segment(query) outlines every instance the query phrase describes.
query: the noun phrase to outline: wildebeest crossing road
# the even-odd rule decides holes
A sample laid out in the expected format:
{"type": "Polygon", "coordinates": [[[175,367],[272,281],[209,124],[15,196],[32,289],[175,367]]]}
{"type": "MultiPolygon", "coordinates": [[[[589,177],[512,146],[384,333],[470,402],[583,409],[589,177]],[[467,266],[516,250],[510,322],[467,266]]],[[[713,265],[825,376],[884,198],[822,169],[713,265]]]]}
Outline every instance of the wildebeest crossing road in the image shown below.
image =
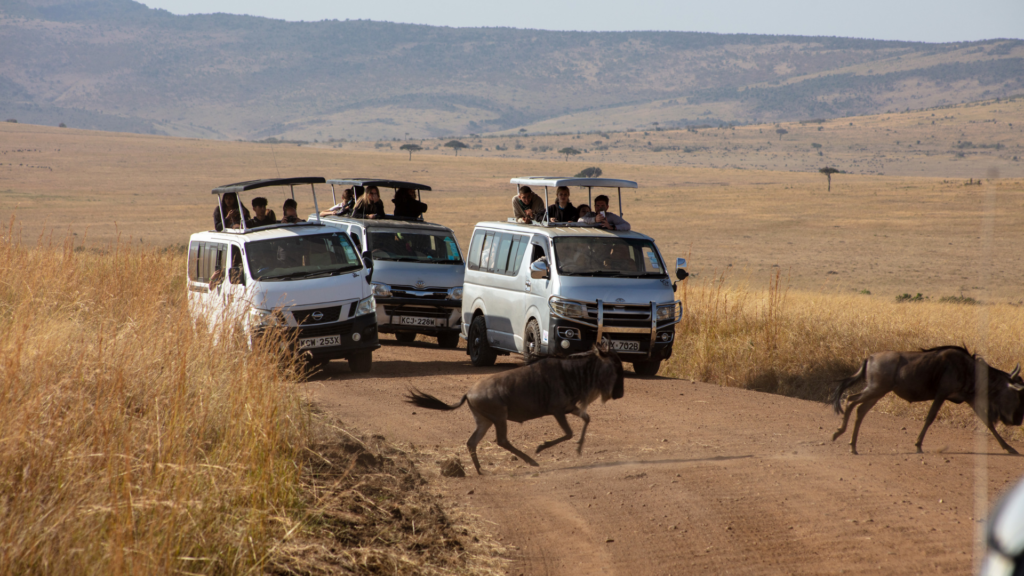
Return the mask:
{"type": "MultiPolygon", "coordinates": [[[[420,388],[443,398],[459,398],[482,377],[522,364],[503,356],[491,370],[471,367],[463,350],[440,350],[432,343],[399,344],[385,339],[369,375],[351,374],[342,362],[309,385],[313,396],[327,413],[362,431],[379,433],[400,445],[413,446],[430,489],[444,493],[446,501],[480,518],[483,526],[511,548],[510,574],[720,574],[970,573],[976,528],[974,499],[975,463],[987,462],[987,480],[993,500],[1024,472],[1024,458],[1006,455],[983,427],[988,456],[975,457],[975,432],[937,423],[930,428],[924,454],[915,454],[914,441],[922,424],[919,416],[893,417],[876,408],[870,418],[870,433],[860,436],[858,456],[851,456],[845,443],[829,441],[840,420],[827,405],[688,381],[636,378],[627,370],[624,399],[589,408],[595,423],[588,432],[586,450],[578,457],[574,442],[565,442],[539,454],[540,469],[528,466],[486,438],[478,448],[485,475],[454,479],[440,477],[436,462],[455,455],[468,465],[465,444],[472,420],[464,411],[443,413],[419,409],[404,402],[406,387],[420,388]]],[[[544,418],[508,428],[514,444],[529,448],[562,433],[554,419],[544,418]]]]}

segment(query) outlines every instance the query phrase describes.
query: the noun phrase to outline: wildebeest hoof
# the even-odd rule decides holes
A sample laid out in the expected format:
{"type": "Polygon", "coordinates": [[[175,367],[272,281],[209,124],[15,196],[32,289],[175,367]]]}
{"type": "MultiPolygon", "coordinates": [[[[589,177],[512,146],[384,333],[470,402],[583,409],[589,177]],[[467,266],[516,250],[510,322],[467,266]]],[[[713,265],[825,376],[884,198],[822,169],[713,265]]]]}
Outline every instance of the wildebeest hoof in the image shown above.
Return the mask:
{"type": "Polygon", "coordinates": [[[1013,448],[1011,447],[1007,447],[1007,450],[1009,454],[1014,455],[1019,455],[1019,452],[1013,448]]]}
{"type": "Polygon", "coordinates": [[[832,441],[835,441],[842,433],[842,431],[837,431],[833,434],[832,439],[832,441]]]}
{"type": "Polygon", "coordinates": [[[921,446],[917,446],[916,453],[923,453],[921,446]]]}
{"type": "Polygon", "coordinates": [[[856,455],[858,455],[858,453],[855,447],[851,447],[851,454],[856,455]]]}

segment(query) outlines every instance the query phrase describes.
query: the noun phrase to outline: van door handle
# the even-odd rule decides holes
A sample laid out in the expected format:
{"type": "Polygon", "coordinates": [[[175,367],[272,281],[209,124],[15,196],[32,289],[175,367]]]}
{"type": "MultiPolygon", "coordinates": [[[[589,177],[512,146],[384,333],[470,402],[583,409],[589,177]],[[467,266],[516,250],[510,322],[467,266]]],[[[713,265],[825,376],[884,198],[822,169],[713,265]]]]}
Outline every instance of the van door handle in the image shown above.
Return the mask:
{"type": "Polygon", "coordinates": [[[531,284],[530,280],[526,280],[525,283],[526,292],[531,290],[531,284]]]}

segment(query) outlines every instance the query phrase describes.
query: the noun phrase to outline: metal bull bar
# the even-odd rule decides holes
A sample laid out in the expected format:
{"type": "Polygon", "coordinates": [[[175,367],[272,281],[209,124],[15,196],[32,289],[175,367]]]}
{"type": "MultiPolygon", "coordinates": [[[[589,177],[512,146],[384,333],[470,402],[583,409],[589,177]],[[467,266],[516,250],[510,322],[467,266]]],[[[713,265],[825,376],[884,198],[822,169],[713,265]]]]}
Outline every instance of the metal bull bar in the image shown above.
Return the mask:
{"type": "Polygon", "coordinates": [[[681,321],[682,313],[682,305],[680,300],[676,300],[669,304],[659,304],[653,301],[646,303],[615,303],[615,306],[650,306],[651,321],[650,328],[609,326],[604,326],[604,301],[599,299],[595,301],[585,301],[565,298],[553,295],[548,298],[549,311],[555,317],[592,328],[597,330],[596,342],[601,343],[605,333],[650,334],[650,346],[648,352],[648,358],[652,354],[656,341],[658,328],[657,309],[661,306],[671,305],[675,308],[673,318],[663,324],[661,328],[675,325],[681,321]],[[597,319],[596,323],[583,319],[570,317],[556,310],[553,303],[556,299],[559,302],[567,302],[579,304],[583,307],[584,317],[587,313],[587,306],[594,305],[597,310],[597,319]]]}

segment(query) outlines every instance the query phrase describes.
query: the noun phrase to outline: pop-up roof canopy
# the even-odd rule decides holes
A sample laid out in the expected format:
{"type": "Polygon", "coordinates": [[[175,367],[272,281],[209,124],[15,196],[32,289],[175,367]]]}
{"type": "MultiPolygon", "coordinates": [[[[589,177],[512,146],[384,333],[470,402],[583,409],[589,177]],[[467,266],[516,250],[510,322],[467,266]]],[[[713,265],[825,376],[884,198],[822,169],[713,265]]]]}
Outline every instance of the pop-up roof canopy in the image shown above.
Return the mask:
{"type": "MultiPolygon", "coordinates": [[[[224,194],[233,194],[267,187],[282,186],[289,186],[292,198],[294,201],[294,185],[310,185],[317,217],[316,223],[320,225],[319,212],[314,184],[322,184],[327,181],[322,177],[296,177],[289,178],[264,179],[248,181],[225,185],[213,189],[212,193],[220,196],[220,203],[222,207],[224,194]]],[[[230,229],[226,227],[223,213],[221,213],[221,226],[224,231],[244,233],[254,229],[247,227],[245,218],[240,219],[241,229],[230,229]]]]}
{"type": "Polygon", "coordinates": [[[293,178],[285,178],[254,180],[225,185],[214,189],[211,193],[216,194],[234,193],[266,187],[275,186],[291,186],[303,184],[322,184],[327,181],[322,177],[297,177],[293,178]]]}
{"type": "Polygon", "coordinates": [[[565,186],[592,187],[629,188],[638,188],[637,183],[633,181],[605,178],[591,178],[545,177],[535,176],[533,177],[527,177],[511,178],[510,183],[522,185],[553,187],[565,186]]]}
{"type": "Polygon", "coordinates": [[[398,189],[403,188],[416,190],[418,200],[420,191],[432,191],[431,187],[423,184],[385,179],[361,178],[348,178],[346,179],[331,179],[326,182],[331,185],[333,203],[337,205],[336,191],[334,186],[350,186],[354,188],[355,196],[358,197],[362,195],[364,188],[372,186],[398,189]]]}
{"type": "Polygon", "coordinates": [[[355,186],[364,187],[373,186],[391,188],[405,188],[417,190],[431,191],[431,187],[426,185],[409,182],[398,181],[386,179],[360,178],[350,178],[346,179],[335,179],[327,180],[327,183],[332,185],[355,186]]]}
{"type": "MultiPolygon", "coordinates": [[[[618,192],[619,215],[622,216],[621,188],[639,188],[635,181],[604,178],[558,177],[550,177],[535,176],[511,178],[510,183],[517,185],[517,189],[523,186],[544,186],[545,207],[550,206],[548,195],[548,187],[569,187],[573,186],[584,187],[588,188],[588,203],[593,204],[592,188],[616,188],[618,192]]],[[[546,209],[543,219],[543,225],[549,225],[546,209]]],[[[558,223],[563,225],[566,223],[558,223]]]]}

